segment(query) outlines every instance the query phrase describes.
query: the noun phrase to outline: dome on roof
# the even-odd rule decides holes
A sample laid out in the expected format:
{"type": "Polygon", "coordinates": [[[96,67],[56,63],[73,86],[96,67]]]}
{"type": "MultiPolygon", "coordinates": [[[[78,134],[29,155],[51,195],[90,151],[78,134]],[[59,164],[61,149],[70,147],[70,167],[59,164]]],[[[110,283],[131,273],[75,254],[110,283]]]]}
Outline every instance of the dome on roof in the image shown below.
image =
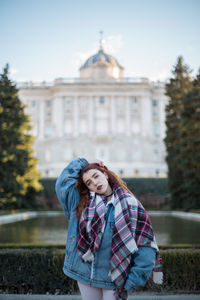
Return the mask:
{"type": "Polygon", "coordinates": [[[113,65],[111,66],[116,66],[120,68],[122,68],[119,64],[117,60],[112,56],[104,52],[104,51],[101,47],[98,52],[87,59],[85,63],[84,63],[80,69],[87,68],[97,63],[98,62],[107,63],[113,65]]]}
{"type": "Polygon", "coordinates": [[[115,80],[123,77],[123,73],[124,69],[113,56],[110,55],[105,52],[102,46],[102,44],[100,44],[100,48],[98,52],[87,59],[80,69],[80,77],[85,79],[100,80],[115,80]]]}

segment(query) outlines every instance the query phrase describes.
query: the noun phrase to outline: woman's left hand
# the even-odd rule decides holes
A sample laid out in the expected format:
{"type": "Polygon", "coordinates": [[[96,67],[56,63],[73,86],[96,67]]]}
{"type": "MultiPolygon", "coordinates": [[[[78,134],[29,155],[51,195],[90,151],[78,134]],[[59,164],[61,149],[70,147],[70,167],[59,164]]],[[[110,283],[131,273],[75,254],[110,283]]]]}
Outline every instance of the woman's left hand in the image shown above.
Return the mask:
{"type": "Polygon", "coordinates": [[[95,163],[102,167],[104,167],[104,163],[100,160],[97,159],[91,163],[95,163]]]}

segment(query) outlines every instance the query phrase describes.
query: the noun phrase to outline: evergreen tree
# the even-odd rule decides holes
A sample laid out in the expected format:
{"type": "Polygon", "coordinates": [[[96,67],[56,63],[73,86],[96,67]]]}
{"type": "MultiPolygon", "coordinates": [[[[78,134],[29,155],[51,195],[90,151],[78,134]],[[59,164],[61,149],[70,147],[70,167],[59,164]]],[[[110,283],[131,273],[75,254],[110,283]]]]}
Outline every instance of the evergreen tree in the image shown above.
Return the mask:
{"type": "Polygon", "coordinates": [[[182,97],[190,90],[192,86],[189,67],[183,63],[183,59],[180,55],[177,60],[177,63],[172,71],[173,75],[168,84],[166,84],[166,94],[169,98],[169,102],[166,108],[166,128],[167,126],[165,142],[166,146],[167,154],[166,160],[168,165],[168,180],[169,188],[171,199],[171,208],[181,208],[184,197],[184,192],[182,188],[183,174],[181,151],[181,115],[183,110],[183,106],[182,97]]]}
{"type": "Polygon", "coordinates": [[[191,91],[186,94],[183,98],[183,109],[181,117],[181,150],[182,162],[183,178],[182,187],[184,191],[183,208],[187,209],[196,208],[200,208],[200,69],[196,78],[193,82],[193,87],[191,91]]]}
{"type": "Polygon", "coordinates": [[[36,206],[36,195],[41,190],[41,186],[38,180],[40,176],[36,169],[37,163],[32,147],[33,139],[29,133],[31,128],[29,118],[24,112],[24,106],[18,97],[18,91],[15,84],[8,78],[9,68],[7,64],[0,76],[0,179],[0,208],[28,208],[36,206]]]}

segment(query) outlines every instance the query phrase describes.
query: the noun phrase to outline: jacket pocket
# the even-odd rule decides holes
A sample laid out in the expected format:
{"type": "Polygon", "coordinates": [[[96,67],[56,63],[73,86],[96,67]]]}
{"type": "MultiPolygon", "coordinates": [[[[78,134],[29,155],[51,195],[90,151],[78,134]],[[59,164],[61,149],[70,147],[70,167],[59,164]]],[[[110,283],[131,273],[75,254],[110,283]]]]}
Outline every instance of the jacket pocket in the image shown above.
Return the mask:
{"type": "Polygon", "coordinates": [[[70,267],[73,263],[73,256],[74,250],[73,252],[74,248],[75,237],[73,234],[68,241],[66,247],[65,256],[65,260],[64,264],[67,268],[67,266],[70,267]]]}
{"type": "Polygon", "coordinates": [[[74,252],[73,250],[72,258],[72,262],[73,262],[70,267],[71,270],[76,273],[80,275],[84,275],[85,277],[85,278],[89,279],[90,278],[91,270],[91,262],[83,262],[80,255],[79,254],[76,248],[74,252]]]}

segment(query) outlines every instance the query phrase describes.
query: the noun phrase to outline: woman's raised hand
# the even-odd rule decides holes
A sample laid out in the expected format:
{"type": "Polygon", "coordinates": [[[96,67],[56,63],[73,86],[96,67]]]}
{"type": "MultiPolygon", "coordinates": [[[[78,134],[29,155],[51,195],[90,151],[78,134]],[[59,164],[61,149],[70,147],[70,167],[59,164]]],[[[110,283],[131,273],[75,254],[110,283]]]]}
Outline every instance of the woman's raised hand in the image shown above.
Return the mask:
{"type": "Polygon", "coordinates": [[[100,160],[96,159],[91,163],[95,163],[102,167],[104,167],[104,163],[100,160]]]}

